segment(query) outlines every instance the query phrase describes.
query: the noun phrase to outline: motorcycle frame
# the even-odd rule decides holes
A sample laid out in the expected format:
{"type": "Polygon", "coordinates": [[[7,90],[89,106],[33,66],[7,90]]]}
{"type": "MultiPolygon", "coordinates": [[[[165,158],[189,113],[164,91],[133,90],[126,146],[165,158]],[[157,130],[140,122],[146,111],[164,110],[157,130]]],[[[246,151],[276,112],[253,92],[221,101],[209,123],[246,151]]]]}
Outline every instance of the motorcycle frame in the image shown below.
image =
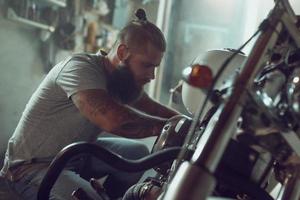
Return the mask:
{"type": "MultiPolygon", "coordinates": [[[[184,161],[179,167],[166,190],[163,200],[183,200],[187,199],[187,194],[189,200],[204,200],[211,194],[216,185],[216,181],[213,175],[228,144],[233,135],[236,123],[241,114],[244,104],[248,98],[247,93],[251,86],[256,76],[260,71],[268,59],[268,50],[272,49],[276,44],[280,32],[287,30],[298,49],[300,46],[300,33],[295,24],[297,20],[296,16],[287,0],[276,1],[276,5],[265,21],[261,31],[244,65],[238,78],[236,80],[231,95],[221,104],[216,113],[212,118],[197,145],[195,152],[190,161],[184,161]]],[[[300,195],[297,186],[299,185],[298,176],[295,176],[286,181],[280,199],[283,200],[292,200],[299,199],[300,195]]],[[[284,139],[289,143],[296,153],[300,152],[300,141],[298,136],[294,132],[288,131],[285,135],[284,139]]]]}

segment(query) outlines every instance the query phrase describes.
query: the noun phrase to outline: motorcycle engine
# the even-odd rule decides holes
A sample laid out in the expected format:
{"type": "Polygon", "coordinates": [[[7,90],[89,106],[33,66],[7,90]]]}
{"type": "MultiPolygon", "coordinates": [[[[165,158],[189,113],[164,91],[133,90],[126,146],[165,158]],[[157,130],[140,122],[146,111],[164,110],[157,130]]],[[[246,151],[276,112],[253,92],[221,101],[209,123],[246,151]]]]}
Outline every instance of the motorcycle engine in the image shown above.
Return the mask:
{"type": "MultiPolygon", "coordinates": [[[[189,128],[191,124],[191,120],[189,117],[182,115],[178,115],[169,119],[164,126],[159,137],[157,139],[153,147],[151,152],[153,153],[164,149],[169,147],[182,146],[183,143],[188,132],[189,128]]],[[[172,163],[173,162],[166,162],[154,168],[157,172],[161,174],[166,175],[171,167],[172,163]]]]}

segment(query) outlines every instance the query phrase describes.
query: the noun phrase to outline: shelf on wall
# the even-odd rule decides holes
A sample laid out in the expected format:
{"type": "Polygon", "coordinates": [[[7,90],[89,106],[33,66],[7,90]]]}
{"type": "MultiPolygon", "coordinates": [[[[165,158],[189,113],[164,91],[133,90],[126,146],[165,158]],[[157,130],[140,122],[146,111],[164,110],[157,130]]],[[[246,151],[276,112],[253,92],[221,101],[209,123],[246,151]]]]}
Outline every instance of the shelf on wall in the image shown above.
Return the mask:
{"type": "Polygon", "coordinates": [[[19,17],[12,8],[8,8],[7,13],[7,18],[11,20],[15,21],[31,26],[41,29],[46,30],[50,32],[54,32],[55,31],[55,27],[53,26],[51,26],[44,24],[31,20],[27,19],[28,18],[19,17]]]}
{"type": "Polygon", "coordinates": [[[66,0],[43,0],[43,1],[57,6],[62,7],[66,7],[67,5],[66,0]]]}

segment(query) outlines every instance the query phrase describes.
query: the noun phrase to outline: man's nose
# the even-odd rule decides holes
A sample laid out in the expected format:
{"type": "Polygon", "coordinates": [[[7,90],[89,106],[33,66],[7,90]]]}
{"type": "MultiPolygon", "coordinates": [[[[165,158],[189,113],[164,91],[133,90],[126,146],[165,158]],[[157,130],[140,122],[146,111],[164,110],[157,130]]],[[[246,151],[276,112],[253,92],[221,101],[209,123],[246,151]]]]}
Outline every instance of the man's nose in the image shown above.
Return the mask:
{"type": "Polygon", "coordinates": [[[148,74],[148,78],[151,80],[155,79],[155,69],[151,70],[148,74]]]}

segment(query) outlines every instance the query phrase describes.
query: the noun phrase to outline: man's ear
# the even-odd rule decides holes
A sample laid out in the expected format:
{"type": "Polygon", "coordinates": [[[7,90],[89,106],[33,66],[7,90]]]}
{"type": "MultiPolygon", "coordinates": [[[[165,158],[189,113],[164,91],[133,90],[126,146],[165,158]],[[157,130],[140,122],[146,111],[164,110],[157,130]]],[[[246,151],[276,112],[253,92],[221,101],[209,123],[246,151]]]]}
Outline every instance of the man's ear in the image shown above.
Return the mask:
{"type": "Polygon", "coordinates": [[[118,48],[117,49],[117,55],[119,60],[122,61],[126,60],[129,56],[129,52],[128,47],[124,44],[119,44],[118,48]]]}

